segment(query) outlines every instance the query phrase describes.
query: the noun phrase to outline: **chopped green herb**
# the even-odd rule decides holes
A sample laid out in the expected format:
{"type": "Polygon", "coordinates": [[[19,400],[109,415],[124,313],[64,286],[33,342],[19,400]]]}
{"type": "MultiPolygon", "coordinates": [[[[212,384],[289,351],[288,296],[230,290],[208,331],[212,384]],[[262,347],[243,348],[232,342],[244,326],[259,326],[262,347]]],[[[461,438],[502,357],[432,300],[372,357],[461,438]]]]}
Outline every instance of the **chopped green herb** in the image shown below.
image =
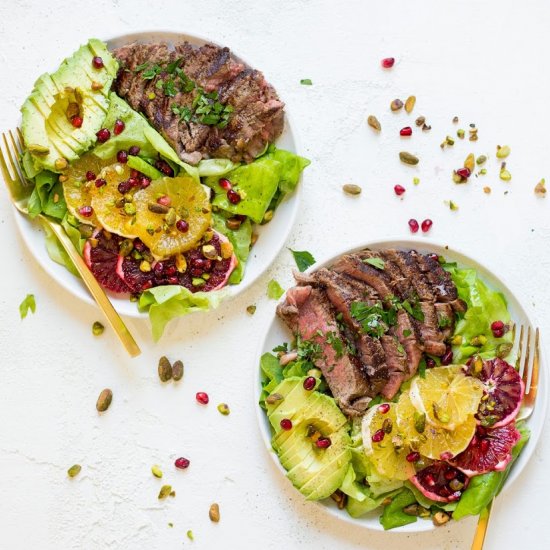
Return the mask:
{"type": "Polygon", "coordinates": [[[267,286],[267,294],[268,298],[277,300],[284,294],[284,290],[280,285],[275,279],[271,279],[273,280],[270,280],[267,286]]]}
{"type": "Polygon", "coordinates": [[[451,320],[451,319],[445,316],[443,316],[438,319],[438,327],[441,328],[446,328],[450,326],[452,321],[451,320]]]}
{"type": "Polygon", "coordinates": [[[34,314],[36,310],[36,305],[35,298],[33,294],[28,294],[25,298],[21,303],[19,307],[20,315],[21,319],[25,318],[30,310],[34,314]]]}
{"type": "Polygon", "coordinates": [[[174,61],[168,64],[166,68],[166,71],[170,74],[174,74],[174,73],[179,66],[183,58],[179,58],[174,61]]]}
{"type": "Polygon", "coordinates": [[[275,353],[280,352],[284,352],[284,353],[288,352],[288,343],[285,342],[285,343],[279,345],[272,349],[273,352],[275,353]]]}
{"type": "Polygon", "coordinates": [[[415,319],[420,321],[424,321],[424,314],[421,308],[420,303],[417,297],[412,300],[412,304],[408,299],[401,302],[401,307],[415,319]]]}
{"type": "Polygon", "coordinates": [[[173,97],[177,94],[176,93],[175,83],[173,79],[169,79],[169,80],[164,81],[163,89],[164,95],[169,97],[173,97]]]}
{"type": "Polygon", "coordinates": [[[361,325],[364,333],[375,338],[379,338],[385,334],[391,326],[396,325],[396,309],[393,307],[385,311],[380,301],[371,306],[364,302],[354,302],[351,304],[350,313],[361,325]]]}
{"type": "Polygon", "coordinates": [[[380,258],[368,258],[363,260],[363,264],[364,263],[368,264],[378,269],[383,270],[385,269],[385,261],[380,258]]]}
{"type": "Polygon", "coordinates": [[[327,332],[325,336],[326,336],[326,340],[332,347],[336,354],[336,360],[342,357],[344,353],[344,345],[342,341],[335,332],[327,332]]]}
{"type": "Polygon", "coordinates": [[[322,351],[321,345],[319,343],[308,340],[302,340],[299,338],[297,338],[296,346],[298,355],[299,358],[308,360],[313,362],[317,358],[321,355],[322,351]]]}
{"type": "Polygon", "coordinates": [[[426,372],[426,367],[427,367],[425,358],[423,356],[420,362],[418,369],[419,375],[421,378],[425,378],[426,372]]]}
{"type": "Polygon", "coordinates": [[[311,86],[313,84],[311,79],[301,79],[300,82],[300,84],[304,85],[308,85],[311,86]]]}
{"type": "Polygon", "coordinates": [[[409,337],[412,333],[413,332],[409,329],[404,329],[403,331],[403,335],[405,338],[409,337]]]}
{"type": "Polygon", "coordinates": [[[316,261],[312,254],[307,251],[297,251],[289,249],[293,256],[299,271],[303,272],[313,265],[316,261]]]}
{"type": "Polygon", "coordinates": [[[155,63],[150,66],[144,70],[142,74],[142,78],[146,80],[151,80],[161,73],[162,69],[163,68],[159,65],[155,63]]]}

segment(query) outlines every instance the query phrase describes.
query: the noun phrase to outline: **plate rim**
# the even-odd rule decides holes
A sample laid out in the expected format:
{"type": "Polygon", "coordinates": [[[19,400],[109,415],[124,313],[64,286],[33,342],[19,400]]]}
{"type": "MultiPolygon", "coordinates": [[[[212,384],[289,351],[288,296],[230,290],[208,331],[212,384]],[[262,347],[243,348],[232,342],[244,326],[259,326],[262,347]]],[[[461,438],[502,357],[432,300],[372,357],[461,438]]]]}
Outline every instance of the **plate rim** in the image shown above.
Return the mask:
{"type": "MultiPolygon", "coordinates": [[[[31,236],[33,232],[43,233],[42,242],[45,248],[45,234],[38,221],[33,221],[15,211],[15,222],[20,235],[35,263],[58,285],[75,297],[95,308],[99,309],[97,304],[81,281],[74,275],[48,257],[46,263],[40,262],[34,251],[34,244],[31,236]]],[[[284,230],[279,232],[276,246],[271,247],[272,251],[267,260],[258,270],[255,276],[246,281],[246,271],[242,281],[237,285],[229,285],[219,292],[226,292],[222,300],[222,304],[230,301],[244,292],[257,282],[273,264],[287,242],[296,223],[299,210],[303,200],[304,175],[302,172],[297,186],[293,193],[283,202],[292,201],[291,208],[287,216],[288,223],[284,225],[284,230]]],[[[210,43],[221,47],[225,47],[215,41],[201,35],[164,29],[154,30],[147,29],[118,34],[101,38],[109,47],[115,41],[127,39],[133,40],[145,35],[170,36],[174,38],[184,39],[196,44],[210,43]]],[[[119,314],[130,318],[147,320],[148,316],[147,312],[140,312],[136,304],[131,303],[128,299],[122,299],[107,294],[119,314]],[[120,303],[125,306],[121,312],[120,303]],[[127,302],[135,307],[128,307],[127,302]]],[[[285,103],[285,130],[293,143],[293,153],[301,154],[302,144],[287,105],[285,103]]],[[[256,66],[227,45],[235,57],[253,67],[256,66]]]]}
{"type": "MultiPolygon", "coordinates": [[[[507,299],[511,297],[519,306],[529,324],[534,327],[531,308],[526,308],[511,290],[504,277],[495,274],[475,257],[454,246],[443,244],[438,239],[392,236],[378,239],[370,239],[360,244],[356,244],[340,252],[327,254],[303,273],[310,273],[326,266],[342,255],[371,247],[376,248],[385,246],[406,247],[422,250],[432,247],[447,250],[452,257],[461,257],[471,262],[462,265],[486,271],[507,299]]],[[[541,436],[548,407],[549,387],[547,376],[544,372],[546,368],[546,355],[541,337],[540,355],[539,390],[537,398],[537,406],[532,416],[526,420],[530,430],[530,439],[520,455],[520,468],[516,463],[500,492],[503,493],[512,487],[531,460],[541,436]],[[531,423],[536,417],[537,423],[531,423]]],[[[261,384],[262,379],[260,361],[262,354],[266,352],[266,344],[273,326],[277,319],[275,312],[268,320],[263,328],[262,336],[254,354],[255,363],[253,395],[258,429],[260,437],[275,469],[279,471],[296,495],[306,499],[286,478],[286,471],[280,462],[276,453],[272,448],[270,429],[264,410],[258,405],[262,389],[261,384]]],[[[321,501],[308,501],[335,519],[367,530],[393,534],[407,534],[433,531],[436,527],[429,521],[417,522],[387,531],[377,522],[372,524],[361,517],[353,518],[344,510],[339,510],[333,506],[325,504],[328,499],[321,501]]]]}

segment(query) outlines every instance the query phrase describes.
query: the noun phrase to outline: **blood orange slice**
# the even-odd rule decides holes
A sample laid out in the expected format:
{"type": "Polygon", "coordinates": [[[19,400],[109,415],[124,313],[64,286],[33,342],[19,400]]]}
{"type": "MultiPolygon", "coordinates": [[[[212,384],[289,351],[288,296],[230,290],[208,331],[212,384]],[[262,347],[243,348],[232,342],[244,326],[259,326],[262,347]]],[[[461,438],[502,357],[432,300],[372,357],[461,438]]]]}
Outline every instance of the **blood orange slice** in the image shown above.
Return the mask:
{"type": "Polygon", "coordinates": [[[410,480],[422,493],[425,497],[438,502],[451,502],[460,499],[462,493],[468,485],[469,479],[463,472],[443,461],[437,461],[416,473],[410,480]]]}

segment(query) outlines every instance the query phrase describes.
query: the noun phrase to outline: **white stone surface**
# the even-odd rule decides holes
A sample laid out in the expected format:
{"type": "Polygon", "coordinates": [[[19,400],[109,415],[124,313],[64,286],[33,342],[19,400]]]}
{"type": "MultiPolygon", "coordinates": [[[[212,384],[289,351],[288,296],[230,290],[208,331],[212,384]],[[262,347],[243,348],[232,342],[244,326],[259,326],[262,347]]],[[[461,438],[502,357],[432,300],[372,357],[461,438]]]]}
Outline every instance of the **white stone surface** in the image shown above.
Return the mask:
{"type": "MultiPolygon", "coordinates": [[[[532,189],[542,176],[549,176],[548,27],[550,8],[546,1],[405,1],[381,2],[278,1],[142,1],[49,2],[0,0],[0,22],[2,77],[1,130],[17,125],[18,109],[39,73],[52,68],[90,36],[104,37],[146,29],[179,30],[212,38],[239,51],[265,72],[286,102],[311,165],[306,172],[303,211],[288,245],[324,256],[362,240],[408,235],[407,219],[432,217],[431,237],[471,253],[504,278],[532,310],[544,336],[550,332],[548,273],[550,266],[548,199],[536,199],[532,189]],[[470,151],[490,154],[489,174],[460,187],[451,183],[450,172],[470,151]],[[438,143],[457,130],[450,120],[457,114],[461,128],[474,121],[480,130],[477,144],[456,140],[455,146],[442,152],[438,143]],[[507,164],[514,177],[509,184],[498,180],[495,144],[509,144],[513,150],[507,164]],[[400,141],[397,130],[425,114],[433,130],[400,141]],[[419,98],[413,115],[390,113],[390,100],[412,94],[419,98]],[[399,164],[396,152],[405,149],[418,154],[422,161],[416,170],[399,164]],[[351,181],[364,187],[360,198],[344,197],[340,185],[351,181]],[[365,123],[371,112],[379,117],[384,131],[377,137],[365,123]],[[395,55],[397,64],[390,72],[380,69],[380,58],[395,55]],[[401,200],[391,190],[398,182],[408,189],[401,200]],[[460,210],[451,213],[443,200],[456,201],[460,210]],[[300,78],[312,78],[314,86],[300,86],[300,78]],[[493,187],[490,196],[482,192],[483,184],[493,187]],[[421,179],[419,187],[412,186],[413,175],[421,179]]],[[[211,314],[190,317],[172,325],[159,345],[152,344],[146,322],[130,322],[145,352],[137,360],[128,360],[111,331],[94,339],[90,325],[101,316],[94,308],[78,302],[45,275],[20,240],[5,193],[0,192],[0,235],[3,290],[0,303],[0,548],[35,549],[267,548],[469,549],[476,520],[464,521],[427,534],[409,535],[374,533],[338,522],[302,498],[276,471],[260,442],[252,390],[255,351],[264,327],[274,312],[275,303],[264,296],[267,282],[274,276],[288,288],[293,264],[288,250],[281,253],[272,269],[245,294],[211,314]],[[159,355],[182,359],[187,369],[182,383],[161,385],[155,371],[159,355]],[[37,295],[37,313],[20,322],[17,305],[29,291],[37,295]],[[113,404],[107,413],[99,417],[93,405],[103,387],[114,389],[113,404]],[[156,495],[163,482],[172,484],[178,497],[159,502],[156,495]],[[213,501],[220,503],[221,521],[216,526],[208,520],[208,508],[213,501]],[[181,454],[192,460],[188,471],[175,471],[172,460],[181,454]],[[193,398],[200,389],[209,392],[212,404],[202,408],[193,398]],[[83,465],[82,473],[71,481],[65,470],[75,462],[83,465]],[[215,408],[222,400],[231,406],[231,415],[223,418],[215,408]],[[151,465],[159,464],[166,475],[161,482],[150,474],[151,465]],[[253,302],[259,307],[253,318],[244,309],[253,302]],[[189,528],[196,534],[193,544],[184,535],[189,528]]],[[[495,505],[486,549],[546,548],[550,455],[548,425],[529,468],[495,505]]]]}

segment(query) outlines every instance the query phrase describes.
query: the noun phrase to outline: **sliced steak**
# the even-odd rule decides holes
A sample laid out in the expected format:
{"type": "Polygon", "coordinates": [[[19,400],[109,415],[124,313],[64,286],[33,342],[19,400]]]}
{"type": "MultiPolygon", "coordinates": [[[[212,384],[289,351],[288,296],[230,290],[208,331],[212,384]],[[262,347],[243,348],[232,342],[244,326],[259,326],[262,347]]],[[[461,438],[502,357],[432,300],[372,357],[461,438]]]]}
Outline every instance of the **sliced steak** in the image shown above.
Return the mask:
{"type": "Polygon", "coordinates": [[[399,310],[397,314],[397,325],[390,330],[391,334],[396,337],[399,342],[404,349],[407,356],[407,363],[408,369],[405,377],[408,379],[416,373],[424,350],[418,341],[416,335],[411,319],[407,313],[403,310],[399,310]]]}
{"type": "Polygon", "coordinates": [[[308,286],[299,286],[291,289],[287,292],[285,301],[277,307],[277,315],[284,321],[294,334],[303,339],[320,345],[321,353],[314,360],[315,365],[321,370],[331,390],[341,409],[351,416],[361,415],[365,411],[370,400],[370,387],[367,378],[361,369],[357,367],[346,353],[339,357],[324,335],[328,333],[334,333],[337,337],[341,337],[340,331],[333,314],[321,290],[308,286]]]}
{"type": "Polygon", "coordinates": [[[450,303],[436,303],[435,306],[438,321],[438,325],[445,339],[449,338],[453,334],[455,326],[455,313],[453,308],[450,303]]]}
{"type": "Polygon", "coordinates": [[[151,123],[173,147],[183,161],[196,163],[203,158],[228,158],[236,162],[244,161],[250,162],[264,150],[267,144],[275,141],[282,132],[284,124],[284,106],[273,87],[267,83],[261,72],[251,69],[235,59],[228,49],[209,44],[197,47],[186,42],[175,45],[171,50],[166,43],[141,44],[135,43],[118,48],[113,52],[121,66],[113,86],[116,93],[125,99],[136,110],[143,113],[151,123]],[[174,106],[180,110],[186,108],[193,112],[195,106],[193,102],[199,93],[199,88],[208,93],[217,92],[219,102],[232,108],[228,123],[224,128],[200,123],[195,116],[187,120],[173,113],[174,106]],[[181,90],[179,82],[175,90],[165,91],[162,85],[174,77],[167,72],[169,63],[175,63],[196,86],[192,91],[181,90]],[[144,71],[150,69],[155,64],[161,67],[160,73],[147,80],[143,78],[144,71]]]}

